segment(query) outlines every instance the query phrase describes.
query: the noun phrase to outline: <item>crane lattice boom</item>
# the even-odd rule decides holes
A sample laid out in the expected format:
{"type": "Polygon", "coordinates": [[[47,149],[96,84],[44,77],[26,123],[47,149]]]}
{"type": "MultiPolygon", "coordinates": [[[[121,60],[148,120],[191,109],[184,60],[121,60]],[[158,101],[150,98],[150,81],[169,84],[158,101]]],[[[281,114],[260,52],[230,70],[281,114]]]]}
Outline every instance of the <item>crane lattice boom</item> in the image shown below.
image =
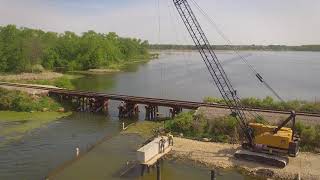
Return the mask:
{"type": "Polygon", "coordinates": [[[244,112],[244,109],[240,102],[240,98],[238,96],[222,66],[202,29],[187,0],[173,0],[174,3],[184,23],[204,61],[214,82],[227,105],[231,111],[241,123],[239,123],[245,134],[249,144],[253,144],[253,139],[252,132],[249,127],[247,123],[247,118],[244,112]]]}

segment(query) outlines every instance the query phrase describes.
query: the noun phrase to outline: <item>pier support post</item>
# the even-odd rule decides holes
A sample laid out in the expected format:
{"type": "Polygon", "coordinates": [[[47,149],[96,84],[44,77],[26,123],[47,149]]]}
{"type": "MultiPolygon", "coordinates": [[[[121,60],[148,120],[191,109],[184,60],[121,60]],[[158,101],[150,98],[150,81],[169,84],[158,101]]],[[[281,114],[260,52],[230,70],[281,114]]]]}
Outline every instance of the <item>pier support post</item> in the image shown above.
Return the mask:
{"type": "Polygon", "coordinates": [[[103,108],[104,112],[108,112],[109,108],[109,100],[108,99],[104,99],[103,102],[103,108]]]}
{"type": "Polygon", "coordinates": [[[157,173],[157,180],[161,180],[161,171],[160,167],[160,163],[159,159],[156,163],[157,173]]]}
{"type": "Polygon", "coordinates": [[[121,102],[118,108],[119,111],[118,116],[119,118],[123,118],[124,116],[125,106],[124,102],[121,102]]]}
{"type": "Polygon", "coordinates": [[[81,102],[82,100],[81,107],[82,105],[81,111],[84,112],[85,110],[85,98],[83,97],[81,97],[81,102]]]}
{"type": "Polygon", "coordinates": [[[145,175],[144,174],[145,169],[145,165],[143,164],[141,164],[141,176],[145,175]]]}
{"type": "Polygon", "coordinates": [[[211,170],[211,180],[216,180],[216,175],[215,170],[211,170]]]}
{"type": "Polygon", "coordinates": [[[145,110],[146,114],[146,118],[144,119],[149,120],[156,120],[158,116],[158,106],[152,105],[147,105],[145,106],[146,112],[145,110]]]}
{"type": "Polygon", "coordinates": [[[182,108],[180,107],[174,107],[169,109],[170,113],[172,119],[176,117],[175,116],[182,112],[182,108]]]}
{"type": "Polygon", "coordinates": [[[150,120],[150,109],[148,105],[146,105],[145,107],[145,111],[146,115],[145,113],[145,118],[146,120],[150,120]]]}
{"type": "Polygon", "coordinates": [[[138,104],[137,104],[133,102],[121,102],[118,108],[119,110],[119,117],[126,117],[131,118],[138,115],[139,111],[139,107],[138,104]]]}
{"type": "Polygon", "coordinates": [[[150,106],[151,112],[151,120],[154,120],[154,107],[152,106],[150,106]]]}

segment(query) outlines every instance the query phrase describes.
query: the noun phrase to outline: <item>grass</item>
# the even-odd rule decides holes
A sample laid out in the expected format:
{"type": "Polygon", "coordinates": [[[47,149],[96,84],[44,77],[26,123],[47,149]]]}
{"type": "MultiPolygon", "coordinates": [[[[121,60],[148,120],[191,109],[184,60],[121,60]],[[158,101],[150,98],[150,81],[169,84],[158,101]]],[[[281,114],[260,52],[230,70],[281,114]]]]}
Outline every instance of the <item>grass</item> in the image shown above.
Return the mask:
{"type": "Polygon", "coordinates": [[[51,122],[62,118],[71,115],[71,113],[70,112],[66,113],[52,112],[35,112],[31,113],[27,112],[22,112],[4,111],[0,111],[0,123],[2,127],[1,126],[0,136],[5,138],[5,141],[2,143],[7,143],[13,141],[13,140],[17,140],[24,136],[27,133],[33,130],[41,127],[51,122]]]}
{"type": "Polygon", "coordinates": [[[203,118],[203,116],[194,117],[194,111],[186,112],[180,113],[174,120],[167,121],[166,126],[166,130],[178,134],[182,133],[186,137],[199,139],[204,138],[208,138],[216,142],[232,143],[238,140],[237,120],[233,117],[229,116],[213,119],[207,120],[203,118]]]}
{"type": "Polygon", "coordinates": [[[24,92],[16,91],[11,91],[0,88],[0,137],[5,139],[0,145],[4,143],[13,141],[18,139],[24,136],[24,134],[40,127],[50,122],[72,114],[70,113],[62,113],[56,112],[62,108],[62,105],[55,100],[49,97],[45,96],[32,96],[24,92]]]}
{"type": "Polygon", "coordinates": [[[47,85],[55,86],[61,88],[71,89],[75,89],[74,85],[72,84],[72,80],[83,77],[81,76],[83,75],[78,75],[64,74],[63,76],[59,77],[55,77],[51,79],[41,79],[23,80],[9,80],[8,82],[18,83],[29,84],[47,85]]]}
{"type": "Polygon", "coordinates": [[[74,73],[86,75],[106,74],[108,74],[120,72],[127,70],[130,65],[135,64],[141,63],[145,63],[150,61],[150,59],[136,59],[138,60],[134,60],[126,62],[125,61],[120,64],[111,64],[105,67],[101,67],[97,69],[92,69],[80,71],[69,71],[70,73],[74,73]]]}
{"type": "Polygon", "coordinates": [[[313,151],[320,152],[320,125],[311,126],[309,125],[305,125],[305,124],[301,122],[297,122],[296,125],[296,129],[301,138],[301,142],[300,146],[303,151],[313,151]]]}
{"type": "Polygon", "coordinates": [[[155,130],[159,128],[163,127],[163,123],[157,122],[143,121],[141,122],[137,122],[130,125],[128,127],[125,131],[122,132],[125,134],[137,134],[145,138],[149,138],[153,136],[154,135],[154,131],[152,130],[155,130]]]}
{"type": "Polygon", "coordinates": [[[12,91],[0,88],[0,110],[5,110],[22,112],[41,111],[57,111],[63,106],[60,104],[55,100],[49,97],[45,96],[31,96],[28,94],[24,92],[16,91],[12,91]]]}
{"type": "MultiPolygon", "coordinates": [[[[193,112],[185,112],[180,114],[174,119],[166,122],[165,127],[167,131],[171,131],[172,133],[177,134],[183,133],[184,136],[190,138],[194,139],[198,139],[207,138],[214,142],[233,143],[239,143],[242,138],[243,138],[242,131],[239,130],[238,121],[234,117],[228,116],[212,119],[205,119],[202,115],[195,117],[193,112]]],[[[300,147],[302,151],[316,152],[320,152],[320,125],[310,126],[303,123],[297,120],[296,127],[297,132],[301,139],[300,143],[300,147]]],[[[256,122],[263,123],[268,123],[263,119],[257,119],[256,122]]]]}

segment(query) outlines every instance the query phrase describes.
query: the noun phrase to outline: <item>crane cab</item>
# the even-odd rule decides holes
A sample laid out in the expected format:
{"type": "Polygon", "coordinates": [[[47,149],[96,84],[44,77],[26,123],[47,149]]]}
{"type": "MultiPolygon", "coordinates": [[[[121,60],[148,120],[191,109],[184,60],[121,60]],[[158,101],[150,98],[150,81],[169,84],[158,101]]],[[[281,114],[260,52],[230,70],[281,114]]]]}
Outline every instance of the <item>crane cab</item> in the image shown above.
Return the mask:
{"type": "Polygon", "coordinates": [[[256,149],[264,151],[269,154],[287,154],[294,157],[298,154],[299,150],[298,142],[298,138],[295,137],[292,129],[290,128],[283,127],[278,131],[275,134],[274,131],[277,127],[278,126],[271,126],[258,123],[251,123],[250,122],[249,127],[253,129],[254,137],[254,141],[255,147],[256,149]]]}

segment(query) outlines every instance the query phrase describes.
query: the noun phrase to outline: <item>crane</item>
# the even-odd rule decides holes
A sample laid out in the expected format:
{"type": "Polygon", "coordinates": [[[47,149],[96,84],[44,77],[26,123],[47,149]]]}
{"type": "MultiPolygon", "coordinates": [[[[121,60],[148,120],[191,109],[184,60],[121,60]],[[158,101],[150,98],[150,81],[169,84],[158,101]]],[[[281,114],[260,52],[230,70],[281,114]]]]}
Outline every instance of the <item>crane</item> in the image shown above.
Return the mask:
{"type": "MultiPolygon", "coordinates": [[[[295,113],[293,110],[290,115],[280,126],[269,126],[258,123],[248,123],[250,122],[245,112],[245,108],[242,104],[237,92],[232,85],[232,84],[211,45],[194,13],[190,5],[187,0],[172,0],[192,39],[204,62],[214,83],[231,112],[231,115],[235,117],[239,121],[239,125],[242,130],[246,141],[242,144],[243,149],[236,152],[235,157],[247,160],[252,160],[261,162],[280,167],[284,167],[288,164],[288,159],[286,155],[295,156],[299,153],[299,138],[294,134],[295,118],[295,113]],[[285,128],[284,126],[290,122],[292,120],[292,128],[285,128]]],[[[262,77],[257,73],[257,78],[262,79],[262,77]]]]}

